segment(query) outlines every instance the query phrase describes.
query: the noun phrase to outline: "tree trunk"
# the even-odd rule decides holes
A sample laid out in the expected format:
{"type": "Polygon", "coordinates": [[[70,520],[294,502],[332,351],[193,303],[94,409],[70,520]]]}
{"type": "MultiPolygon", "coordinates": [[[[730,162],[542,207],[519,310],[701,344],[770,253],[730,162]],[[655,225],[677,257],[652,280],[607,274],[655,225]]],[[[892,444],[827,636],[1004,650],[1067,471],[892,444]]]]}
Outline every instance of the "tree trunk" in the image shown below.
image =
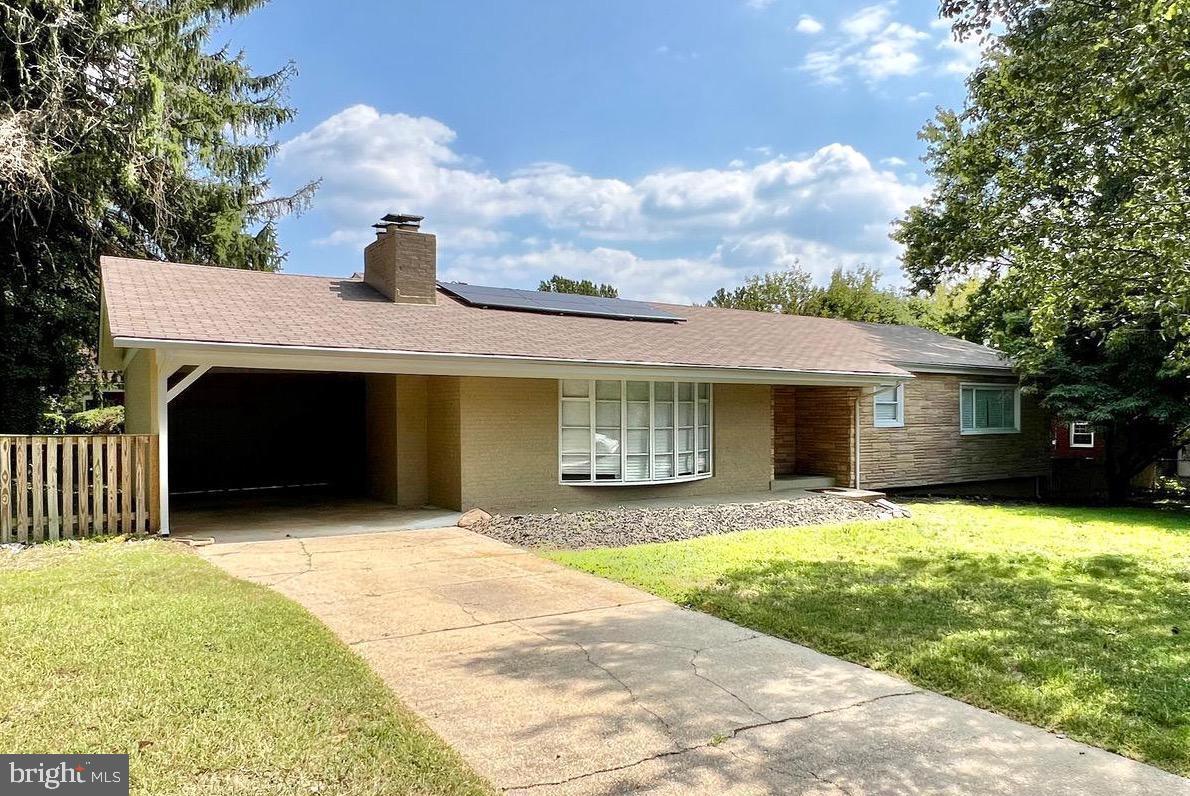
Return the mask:
{"type": "Polygon", "coordinates": [[[1118,427],[1112,429],[1106,434],[1104,452],[1105,477],[1107,489],[1107,499],[1110,504],[1120,504],[1126,502],[1130,494],[1131,489],[1130,484],[1133,473],[1128,464],[1129,456],[1124,436],[1118,427]]]}
{"type": "Polygon", "coordinates": [[[1131,493],[1131,477],[1118,471],[1114,471],[1109,470],[1107,474],[1107,499],[1110,504],[1116,505],[1125,503],[1128,499],[1131,493]]]}

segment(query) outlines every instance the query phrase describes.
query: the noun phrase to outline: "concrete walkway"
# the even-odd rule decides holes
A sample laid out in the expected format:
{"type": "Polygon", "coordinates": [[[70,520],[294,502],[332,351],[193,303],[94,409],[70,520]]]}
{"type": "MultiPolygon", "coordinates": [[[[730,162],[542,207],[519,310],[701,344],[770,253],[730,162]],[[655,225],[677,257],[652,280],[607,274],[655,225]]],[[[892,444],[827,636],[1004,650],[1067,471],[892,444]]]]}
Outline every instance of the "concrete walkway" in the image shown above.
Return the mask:
{"type": "Polygon", "coordinates": [[[973,794],[1190,795],[1190,781],[918,689],[904,682],[696,612],[687,611],[637,590],[554,565],[530,553],[457,528],[214,544],[198,552],[234,575],[266,584],[306,606],[367,660],[399,697],[495,785],[517,794],[973,794]]]}

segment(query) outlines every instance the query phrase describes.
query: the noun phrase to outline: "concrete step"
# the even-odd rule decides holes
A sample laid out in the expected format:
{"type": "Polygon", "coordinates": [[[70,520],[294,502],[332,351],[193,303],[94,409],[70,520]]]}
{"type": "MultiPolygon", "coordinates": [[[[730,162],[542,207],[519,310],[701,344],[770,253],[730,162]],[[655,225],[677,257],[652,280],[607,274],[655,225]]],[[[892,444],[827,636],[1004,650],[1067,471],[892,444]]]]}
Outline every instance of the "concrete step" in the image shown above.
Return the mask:
{"type": "Polygon", "coordinates": [[[770,484],[770,488],[773,492],[818,489],[833,487],[836,482],[833,477],[809,475],[805,476],[782,476],[772,480],[770,484]]]}
{"type": "Polygon", "coordinates": [[[834,496],[846,499],[872,503],[886,499],[886,494],[882,492],[844,487],[833,487],[819,490],[817,490],[823,494],[834,496]]]}

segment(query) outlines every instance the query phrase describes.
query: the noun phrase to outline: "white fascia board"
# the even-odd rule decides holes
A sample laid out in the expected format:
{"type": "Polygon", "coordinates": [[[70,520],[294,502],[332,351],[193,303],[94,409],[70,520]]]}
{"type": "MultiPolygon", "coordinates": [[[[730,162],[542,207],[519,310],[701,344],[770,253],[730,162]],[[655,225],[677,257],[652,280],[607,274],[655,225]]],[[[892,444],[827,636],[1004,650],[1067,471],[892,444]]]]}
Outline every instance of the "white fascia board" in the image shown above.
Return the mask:
{"type": "Polygon", "coordinates": [[[1011,377],[1015,376],[1011,366],[983,366],[926,364],[900,361],[892,363],[897,367],[914,373],[943,374],[1000,376],[1011,377]]]}
{"type": "Polygon", "coordinates": [[[534,378],[674,378],[727,383],[742,383],[838,386],[888,384],[913,379],[912,373],[873,373],[838,371],[793,371],[780,369],[715,367],[666,363],[609,362],[505,356],[338,348],[327,348],[192,341],[178,341],[120,337],[114,342],[121,347],[155,349],[174,361],[188,365],[283,370],[534,378]]]}

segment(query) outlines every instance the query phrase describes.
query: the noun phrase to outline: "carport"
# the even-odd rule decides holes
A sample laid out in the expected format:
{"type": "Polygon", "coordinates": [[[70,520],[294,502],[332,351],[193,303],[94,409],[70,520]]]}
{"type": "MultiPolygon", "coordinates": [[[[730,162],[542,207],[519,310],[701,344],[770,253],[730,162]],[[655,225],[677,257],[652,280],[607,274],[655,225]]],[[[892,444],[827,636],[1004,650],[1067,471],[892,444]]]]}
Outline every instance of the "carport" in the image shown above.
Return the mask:
{"type": "Polygon", "coordinates": [[[170,491],[182,509],[182,498],[207,499],[230,494],[272,491],[314,497],[363,497],[366,493],[364,478],[365,438],[364,430],[365,382],[361,374],[301,372],[211,368],[169,403],[171,442],[169,451],[170,491]]]}
{"type": "Polygon", "coordinates": [[[126,426],[130,433],[156,434],[160,467],[154,496],[160,507],[160,532],[213,533],[241,529],[265,538],[315,526],[345,533],[451,523],[457,518],[457,490],[443,492],[435,487],[457,481],[448,476],[458,460],[438,455],[427,461],[427,424],[444,425],[435,414],[431,376],[394,373],[399,365],[378,356],[343,357],[338,353],[251,352],[155,342],[152,347],[126,348],[122,365],[126,380],[126,426]]]}

